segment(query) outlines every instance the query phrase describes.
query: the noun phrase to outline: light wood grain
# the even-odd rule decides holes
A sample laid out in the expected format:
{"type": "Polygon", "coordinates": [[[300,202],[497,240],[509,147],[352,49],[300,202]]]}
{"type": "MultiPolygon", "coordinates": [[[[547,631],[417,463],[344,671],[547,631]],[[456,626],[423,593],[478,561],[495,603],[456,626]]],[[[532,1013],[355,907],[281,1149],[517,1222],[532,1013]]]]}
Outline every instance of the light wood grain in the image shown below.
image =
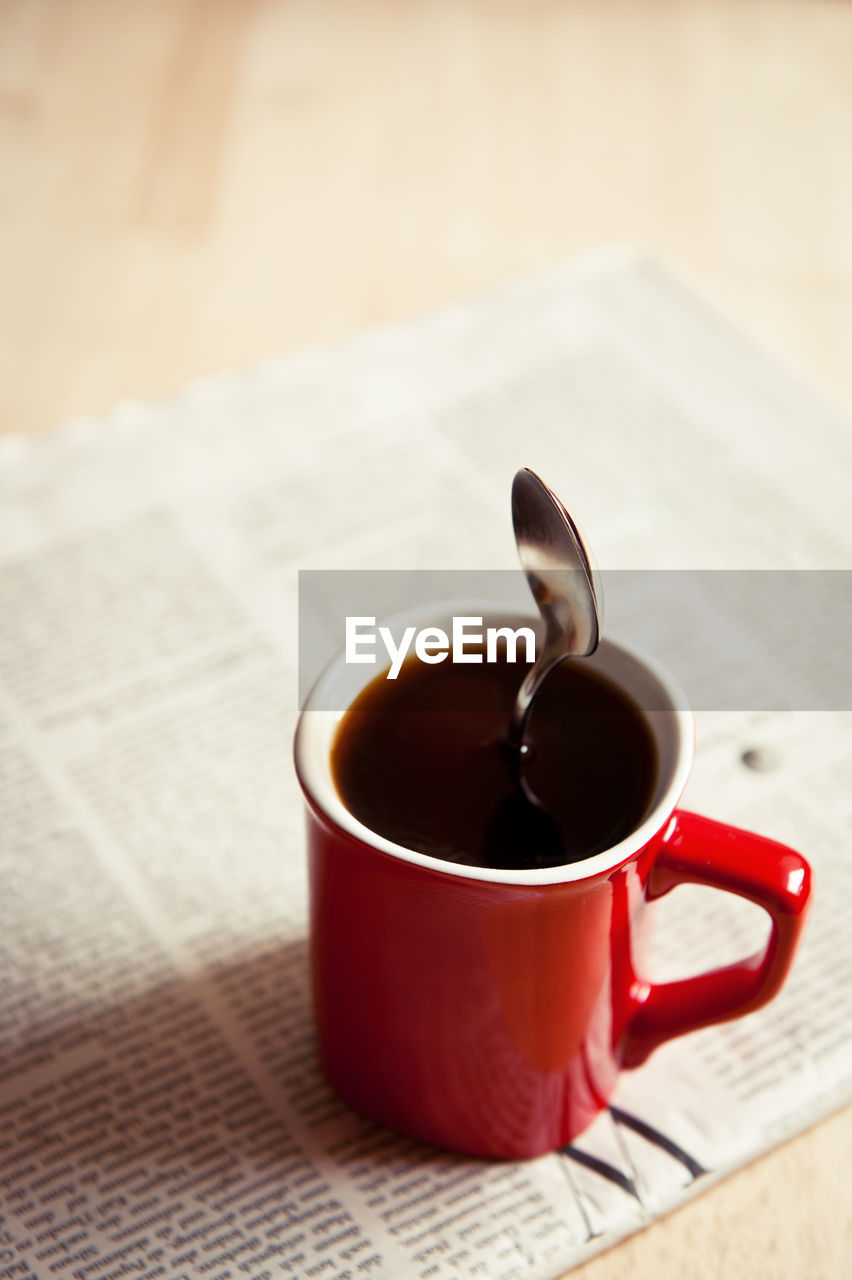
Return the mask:
{"type": "Polygon", "coordinates": [[[333,338],[363,323],[409,314],[599,242],[627,238],[684,264],[704,288],[826,389],[852,405],[848,336],[852,319],[852,8],[835,0],[710,3],[620,0],[578,2],[330,0],[1,0],[0,22],[0,429],[31,431],[76,413],[101,410],[121,395],[161,395],[191,375],[249,362],[299,343],[333,338]]]}
{"type": "MultiPolygon", "coordinates": [[[[409,315],[598,243],[629,239],[681,264],[705,292],[828,392],[852,409],[852,4],[823,0],[259,0],[0,0],[0,431],[37,431],[72,415],[102,411],[118,398],[166,394],[191,376],[252,362],[297,344],[331,339],[366,323],[409,315]]],[[[836,1116],[576,1274],[587,1280],[629,1275],[639,1280],[845,1278],[852,1249],[852,1199],[845,1167],[852,1144],[852,1111],[836,1116]]]]}

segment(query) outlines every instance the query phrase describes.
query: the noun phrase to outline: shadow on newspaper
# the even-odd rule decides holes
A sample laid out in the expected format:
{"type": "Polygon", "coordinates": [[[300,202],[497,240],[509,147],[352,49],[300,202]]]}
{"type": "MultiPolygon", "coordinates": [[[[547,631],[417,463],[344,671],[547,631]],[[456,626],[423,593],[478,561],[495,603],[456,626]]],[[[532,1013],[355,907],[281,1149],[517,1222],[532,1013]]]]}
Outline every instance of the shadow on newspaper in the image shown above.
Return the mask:
{"type": "MultiPolygon", "coordinates": [[[[483,1187],[506,1177],[512,1166],[484,1163],[436,1151],[382,1130],[350,1111],[327,1086],[318,1067],[310,1006],[306,940],[217,961],[194,977],[171,977],[119,1003],[87,1007],[65,1017],[35,1021],[0,1061],[0,1182],[5,1214],[2,1263],[19,1259],[33,1268],[8,1274],[60,1274],[77,1280],[122,1274],[188,1276],[245,1263],[249,1274],[273,1260],[276,1273],[302,1274],[319,1257],[360,1275],[385,1265],[365,1222],[378,1218],[391,1233],[404,1222],[406,1235],[428,1237],[435,1225],[435,1204],[455,1203],[453,1221],[481,1210],[483,1187]]],[[[587,1241],[603,1232],[593,1204],[601,1198],[566,1172],[569,1164],[641,1209],[641,1187],[628,1162],[605,1159],[581,1143],[560,1153],[575,1218],[578,1210],[587,1241]]],[[[705,1171],[688,1153],[636,1116],[612,1107],[609,1119],[673,1159],[688,1185],[705,1171]]]]}

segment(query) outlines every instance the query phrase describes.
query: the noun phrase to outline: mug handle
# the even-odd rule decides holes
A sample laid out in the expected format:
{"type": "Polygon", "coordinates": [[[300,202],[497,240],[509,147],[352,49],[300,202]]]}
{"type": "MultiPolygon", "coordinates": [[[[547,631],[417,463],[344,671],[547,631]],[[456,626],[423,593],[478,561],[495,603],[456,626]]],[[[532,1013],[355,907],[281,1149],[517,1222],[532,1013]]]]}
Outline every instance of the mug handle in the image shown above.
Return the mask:
{"type": "Polygon", "coordinates": [[[732,892],[752,901],[766,910],[773,922],[766,948],[740,961],[688,979],[655,985],[635,979],[632,994],[635,1010],[627,1025],[622,1062],[625,1067],[639,1066],[655,1048],[673,1037],[747,1014],[772,1000],[786,978],[804,923],[811,890],[810,865],[793,849],[774,841],[686,811],[675,812],[655,852],[645,887],[647,900],[659,899],[680,883],[695,883],[732,892]]]}

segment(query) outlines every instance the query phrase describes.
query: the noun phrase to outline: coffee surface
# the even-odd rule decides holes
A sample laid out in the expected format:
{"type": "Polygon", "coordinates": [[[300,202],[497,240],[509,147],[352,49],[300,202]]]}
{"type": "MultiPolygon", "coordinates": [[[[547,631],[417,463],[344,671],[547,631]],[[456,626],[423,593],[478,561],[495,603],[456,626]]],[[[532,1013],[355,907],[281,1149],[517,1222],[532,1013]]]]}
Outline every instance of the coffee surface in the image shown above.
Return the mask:
{"type": "Polygon", "coordinates": [[[526,663],[427,664],[408,658],[395,681],[376,677],[348,709],[339,724],[332,750],[332,776],[343,803],[366,827],[396,843],[443,860],[477,866],[529,868],[575,862],[609,847],[629,835],[647,811],[656,785],[657,759],[652,733],[638,706],[583,659],[566,660],[549,674],[531,711],[526,738],[530,748],[522,767],[530,788],[557,826],[562,845],[542,851],[537,822],[518,821],[517,795],[506,740],[515,694],[528,668],[526,663]]]}

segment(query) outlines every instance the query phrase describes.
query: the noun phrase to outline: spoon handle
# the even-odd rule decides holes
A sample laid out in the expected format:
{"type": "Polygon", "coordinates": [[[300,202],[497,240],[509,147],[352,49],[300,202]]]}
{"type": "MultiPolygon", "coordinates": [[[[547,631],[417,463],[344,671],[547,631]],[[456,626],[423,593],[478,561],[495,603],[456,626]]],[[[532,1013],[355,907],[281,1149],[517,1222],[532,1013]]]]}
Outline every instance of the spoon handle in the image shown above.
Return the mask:
{"type": "Polygon", "coordinates": [[[526,722],[533,702],[546,676],[568,655],[563,648],[546,648],[528,671],[516,694],[509,730],[509,745],[518,752],[522,752],[526,722]]]}

